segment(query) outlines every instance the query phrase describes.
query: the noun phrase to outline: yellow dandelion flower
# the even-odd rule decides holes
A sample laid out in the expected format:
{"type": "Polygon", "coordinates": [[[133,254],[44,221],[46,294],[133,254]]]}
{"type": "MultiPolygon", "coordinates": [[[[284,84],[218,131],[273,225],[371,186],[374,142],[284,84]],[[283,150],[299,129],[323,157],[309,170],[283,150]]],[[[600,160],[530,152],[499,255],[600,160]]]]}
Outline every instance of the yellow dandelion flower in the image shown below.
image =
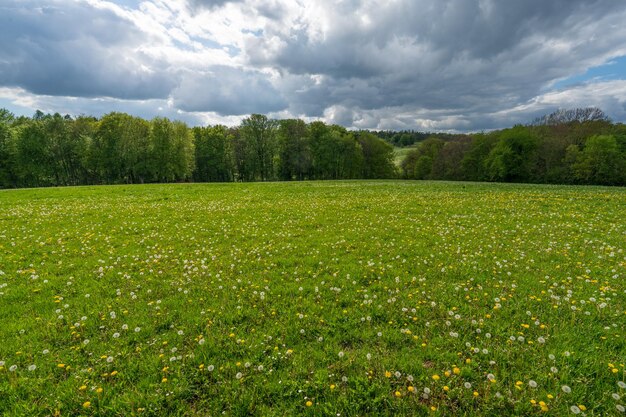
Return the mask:
{"type": "Polygon", "coordinates": [[[84,402],[82,406],[84,407],[82,408],[89,408],[91,405],[90,401],[85,401],[87,402],[84,402]]]}
{"type": "Polygon", "coordinates": [[[436,374],[432,376],[432,379],[436,381],[438,381],[440,378],[440,376],[436,374]]]}
{"type": "Polygon", "coordinates": [[[310,400],[305,403],[305,404],[307,407],[311,407],[313,405],[312,400],[311,402],[310,400]]]}
{"type": "Polygon", "coordinates": [[[398,398],[401,397],[402,394],[398,391],[395,391],[394,395],[398,398]]]}

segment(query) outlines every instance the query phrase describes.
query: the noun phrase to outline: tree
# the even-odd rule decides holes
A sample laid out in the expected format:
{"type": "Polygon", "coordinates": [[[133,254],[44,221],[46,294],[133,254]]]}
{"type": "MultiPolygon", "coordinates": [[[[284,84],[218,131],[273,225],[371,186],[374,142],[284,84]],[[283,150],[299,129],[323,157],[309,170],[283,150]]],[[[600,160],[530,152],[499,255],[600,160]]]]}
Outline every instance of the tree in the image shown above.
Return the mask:
{"type": "Polygon", "coordinates": [[[382,178],[393,178],[395,175],[394,154],[392,146],[368,132],[360,132],[356,138],[361,147],[363,155],[363,172],[362,177],[367,179],[382,178]]]}
{"type": "Polygon", "coordinates": [[[218,181],[223,182],[233,180],[232,145],[233,136],[225,126],[215,126],[213,127],[195,127],[192,129],[195,145],[195,168],[193,176],[194,180],[202,182],[218,181]]]}
{"type": "Polygon", "coordinates": [[[277,137],[279,159],[278,174],[280,179],[285,180],[303,180],[309,177],[312,164],[312,159],[309,136],[309,132],[305,123],[299,119],[280,120],[277,137]]]}
{"type": "Polygon", "coordinates": [[[255,155],[254,173],[253,177],[265,181],[273,179],[273,168],[276,149],[276,132],[278,124],[277,121],[269,119],[266,116],[258,114],[254,114],[243,120],[240,129],[241,138],[249,144],[255,155]]]}
{"type": "Polygon", "coordinates": [[[625,155],[621,153],[617,142],[614,136],[608,135],[597,135],[589,138],[586,143],[582,151],[576,155],[576,161],[573,165],[573,169],[575,177],[582,182],[588,184],[615,185],[625,184],[626,161],[625,155]]]}
{"type": "Polygon", "coordinates": [[[601,109],[594,107],[586,107],[588,108],[565,109],[559,109],[552,113],[536,119],[530,124],[535,125],[553,125],[566,124],[576,122],[580,123],[592,121],[609,121],[608,117],[601,109]]]}
{"type": "Polygon", "coordinates": [[[402,162],[401,167],[406,178],[415,179],[435,179],[431,174],[433,169],[433,163],[437,158],[445,143],[441,139],[434,137],[430,137],[419,144],[414,150],[410,151],[404,161],[402,162]]]}
{"type": "Polygon", "coordinates": [[[18,186],[17,163],[17,143],[15,131],[12,125],[13,115],[4,109],[0,109],[0,187],[6,188],[18,186]]]}
{"type": "Polygon", "coordinates": [[[524,126],[518,125],[513,128],[502,131],[499,136],[499,141],[489,154],[485,162],[485,166],[489,175],[489,179],[497,181],[516,182],[527,182],[532,180],[531,172],[535,164],[535,160],[538,141],[536,137],[531,133],[530,129],[524,126]]]}

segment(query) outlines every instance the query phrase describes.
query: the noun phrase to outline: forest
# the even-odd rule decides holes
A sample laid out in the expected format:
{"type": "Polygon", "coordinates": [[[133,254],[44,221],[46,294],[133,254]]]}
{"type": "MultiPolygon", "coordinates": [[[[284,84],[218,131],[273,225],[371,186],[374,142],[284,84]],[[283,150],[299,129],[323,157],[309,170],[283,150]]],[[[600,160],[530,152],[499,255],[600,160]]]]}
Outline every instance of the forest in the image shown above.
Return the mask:
{"type": "Polygon", "coordinates": [[[596,108],[585,109],[560,110],[538,119],[527,125],[517,125],[511,128],[491,132],[456,136],[448,138],[430,137],[422,141],[407,154],[401,165],[402,177],[412,179],[423,179],[561,184],[626,185],[626,124],[613,124],[602,111],[596,108]]]}
{"type": "Polygon", "coordinates": [[[256,114],[246,117],[239,126],[232,128],[223,126],[189,127],[181,122],[158,117],[150,121],[123,113],[110,113],[100,118],[85,116],[73,117],[37,112],[31,117],[16,116],[0,108],[0,188],[7,188],[105,184],[188,182],[270,181],[403,178],[408,179],[614,185],[626,185],[626,125],[612,122],[599,110],[591,108],[556,112],[528,124],[491,132],[467,134],[434,134],[411,131],[397,132],[350,131],[343,127],[318,121],[307,123],[298,119],[275,120],[256,114]],[[394,146],[409,148],[399,167],[394,164],[394,146]]]}

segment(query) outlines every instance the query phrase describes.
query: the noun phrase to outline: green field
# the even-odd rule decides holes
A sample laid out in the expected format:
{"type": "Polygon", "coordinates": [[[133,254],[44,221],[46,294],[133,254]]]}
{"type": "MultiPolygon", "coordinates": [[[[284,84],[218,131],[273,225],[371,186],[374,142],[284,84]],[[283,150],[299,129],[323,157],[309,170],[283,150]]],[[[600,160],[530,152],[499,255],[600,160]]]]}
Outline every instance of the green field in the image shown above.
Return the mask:
{"type": "Polygon", "coordinates": [[[330,182],[116,186],[0,191],[0,415],[153,415],[242,415],[381,416],[622,415],[626,402],[626,189],[620,188],[383,181],[330,182]]]}

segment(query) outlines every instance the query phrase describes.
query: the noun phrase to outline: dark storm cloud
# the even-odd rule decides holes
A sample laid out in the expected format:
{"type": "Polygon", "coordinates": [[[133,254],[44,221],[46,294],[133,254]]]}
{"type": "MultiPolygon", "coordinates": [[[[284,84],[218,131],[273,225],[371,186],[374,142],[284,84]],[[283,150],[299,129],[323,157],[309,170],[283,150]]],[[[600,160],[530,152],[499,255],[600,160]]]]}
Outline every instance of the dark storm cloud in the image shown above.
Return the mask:
{"type": "Polygon", "coordinates": [[[7,1],[0,6],[0,76],[0,85],[20,87],[36,94],[90,97],[105,96],[128,99],[164,98],[175,83],[175,77],[159,69],[163,66],[163,62],[156,62],[132,49],[146,41],[145,35],[132,23],[107,10],[96,9],[86,4],[67,2],[21,1],[7,1]]]}
{"type": "Polygon", "coordinates": [[[479,114],[492,113],[519,105],[537,96],[551,82],[606,59],[626,42],[626,32],[621,24],[626,15],[623,3],[606,0],[587,1],[568,0],[509,2],[484,0],[399,1],[383,5],[362,1],[338,1],[328,18],[327,27],[321,37],[310,24],[305,23],[287,31],[277,26],[267,37],[249,39],[246,50],[252,64],[272,66],[302,79],[299,91],[288,88],[284,92],[296,113],[302,111],[315,117],[333,105],[355,110],[377,110],[389,107],[410,107],[435,110],[446,109],[473,119],[479,114]],[[281,47],[272,49],[266,42],[273,37],[281,37],[281,47]],[[323,75],[321,82],[309,83],[306,77],[311,74],[323,75]]]}

